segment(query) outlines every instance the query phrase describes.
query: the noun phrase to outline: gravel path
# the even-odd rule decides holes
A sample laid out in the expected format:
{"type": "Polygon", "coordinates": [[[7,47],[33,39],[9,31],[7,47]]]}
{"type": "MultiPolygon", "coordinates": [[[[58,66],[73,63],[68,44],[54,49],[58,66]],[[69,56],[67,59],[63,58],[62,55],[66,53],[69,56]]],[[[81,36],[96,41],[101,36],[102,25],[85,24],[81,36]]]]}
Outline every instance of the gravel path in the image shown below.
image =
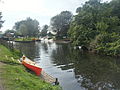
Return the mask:
{"type": "Polygon", "coordinates": [[[5,88],[2,82],[3,82],[3,79],[1,77],[2,69],[1,68],[4,64],[0,62],[0,90],[5,90],[5,88]]]}

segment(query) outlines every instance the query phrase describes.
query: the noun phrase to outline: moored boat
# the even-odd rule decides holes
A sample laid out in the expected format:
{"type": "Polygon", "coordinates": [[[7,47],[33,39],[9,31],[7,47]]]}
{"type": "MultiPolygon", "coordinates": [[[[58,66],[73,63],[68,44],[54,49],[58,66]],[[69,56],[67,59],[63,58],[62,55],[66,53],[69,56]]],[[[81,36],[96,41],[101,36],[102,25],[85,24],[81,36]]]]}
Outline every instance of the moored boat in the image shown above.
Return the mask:
{"type": "Polygon", "coordinates": [[[40,68],[37,64],[36,66],[35,62],[31,61],[31,60],[24,56],[22,58],[22,64],[27,68],[35,72],[36,75],[39,76],[41,74],[42,68],[40,68]]]}
{"type": "Polygon", "coordinates": [[[48,74],[43,70],[42,71],[42,67],[41,69],[38,65],[34,64],[36,63],[32,61],[23,55],[23,56],[20,60],[25,67],[35,72],[37,76],[40,76],[42,80],[43,80],[54,85],[58,85],[59,84],[58,79],[59,78],[55,78],[48,74]]]}

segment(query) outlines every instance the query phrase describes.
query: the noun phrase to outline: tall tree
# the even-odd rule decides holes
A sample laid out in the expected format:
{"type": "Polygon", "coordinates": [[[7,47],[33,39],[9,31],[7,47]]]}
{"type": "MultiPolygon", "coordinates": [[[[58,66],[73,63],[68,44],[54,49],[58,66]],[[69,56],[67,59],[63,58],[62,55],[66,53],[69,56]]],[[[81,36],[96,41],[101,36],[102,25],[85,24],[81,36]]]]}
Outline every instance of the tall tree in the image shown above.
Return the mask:
{"type": "Polygon", "coordinates": [[[28,18],[25,20],[23,20],[15,23],[15,26],[13,28],[22,35],[31,37],[35,36],[34,37],[38,35],[39,33],[39,22],[36,20],[30,19],[32,18],[28,18]]]}
{"type": "Polygon", "coordinates": [[[113,7],[112,14],[119,17],[120,19],[120,0],[112,0],[110,4],[111,7],[113,7]]]}
{"type": "Polygon", "coordinates": [[[48,29],[48,25],[44,25],[41,31],[41,36],[43,37],[47,36],[48,29]]]}
{"type": "Polygon", "coordinates": [[[100,11],[102,11],[100,7],[101,5],[100,1],[98,0],[91,0],[87,2],[81,7],[80,7],[76,10],[78,14],[75,16],[75,18],[70,27],[69,34],[72,38],[71,38],[73,41],[75,45],[89,45],[90,41],[90,40],[94,39],[94,38],[98,33],[97,29],[96,31],[96,26],[95,26],[98,21],[102,19],[100,17],[102,16],[99,16],[100,11]]]}
{"type": "Polygon", "coordinates": [[[1,29],[2,25],[4,22],[2,19],[2,12],[0,12],[0,27],[1,29]]]}
{"type": "Polygon", "coordinates": [[[51,18],[51,23],[50,23],[54,31],[55,29],[57,33],[57,35],[58,37],[67,36],[67,34],[71,20],[72,20],[72,16],[73,16],[71,12],[69,11],[62,11],[61,13],[51,18]]]}

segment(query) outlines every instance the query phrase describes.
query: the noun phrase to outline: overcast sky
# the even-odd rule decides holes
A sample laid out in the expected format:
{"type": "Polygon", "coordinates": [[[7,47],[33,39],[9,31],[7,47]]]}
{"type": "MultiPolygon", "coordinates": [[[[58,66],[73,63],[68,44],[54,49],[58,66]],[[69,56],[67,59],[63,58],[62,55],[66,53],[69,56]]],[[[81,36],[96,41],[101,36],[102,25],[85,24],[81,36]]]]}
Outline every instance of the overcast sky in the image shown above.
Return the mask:
{"type": "MultiPolygon", "coordinates": [[[[41,26],[45,24],[48,24],[49,25],[51,17],[52,17],[60,13],[61,11],[65,11],[66,10],[70,11],[75,14],[76,8],[82,5],[85,1],[89,1],[87,0],[2,0],[3,2],[4,3],[0,3],[0,13],[1,11],[3,16],[2,20],[5,20],[5,23],[4,23],[2,28],[0,29],[4,30],[8,29],[12,29],[12,26],[13,28],[15,22],[23,20],[27,18],[28,17],[32,17],[30,18],[35,19],[39,21],[40,25],[41,26]]],[[[103,0],[106,1],[108,0],[103,0]]]]}

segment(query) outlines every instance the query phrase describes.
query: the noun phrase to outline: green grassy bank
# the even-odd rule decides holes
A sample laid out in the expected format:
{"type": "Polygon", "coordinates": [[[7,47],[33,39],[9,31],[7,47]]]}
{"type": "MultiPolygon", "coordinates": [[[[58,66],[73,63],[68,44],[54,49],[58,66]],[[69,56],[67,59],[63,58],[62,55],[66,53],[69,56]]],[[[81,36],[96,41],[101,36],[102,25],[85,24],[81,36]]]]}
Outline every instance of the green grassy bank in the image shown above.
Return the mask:
{"type": "Polygon", "coordinates": [[[33,38],[15,38],[15,41],[32,41],[33,38]]]}
{"type": "Polygon", "coordinates": [[[20,63],[16,60],[20,58],[20,53],[17,51],[12,52],[5,47],[1,45],[0,46],[0,62],[4,63],[2,64],[4,65],[0,65],[0,72],[2,72],[0,78],[2,78],[3,82],[2,82],[5,88],[5,90],[60,90],[59,86],[52,86],[52,85],[41,80],[39,80],[41,79],[33,74],[29,73],[28,73],[26,69],[23,65],[19,64],[20,63]]]}
{"type": "Polygon", "coordinates": [[[32,37],[28,37],[26,38],[15,38],[15,41],[31,41],[38,40],[38,38],[32,37]]]}

